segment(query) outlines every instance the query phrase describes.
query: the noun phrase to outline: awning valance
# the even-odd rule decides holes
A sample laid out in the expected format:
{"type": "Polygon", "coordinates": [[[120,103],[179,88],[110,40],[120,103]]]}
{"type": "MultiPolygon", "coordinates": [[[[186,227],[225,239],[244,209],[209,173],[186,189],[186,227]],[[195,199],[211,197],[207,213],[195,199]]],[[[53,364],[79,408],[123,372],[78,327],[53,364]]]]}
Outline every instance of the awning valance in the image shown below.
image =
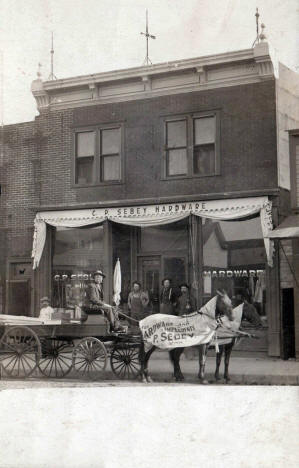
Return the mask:
{"type": "Polygon", "coordinates": [[[272,205],[267,197],[253,197],[249,198],[243,198],[223,200],[199,201],[126,207],[72,210],[67,210],[40,212],[36,214],[32,256],[34,260],[33,265],[34,269],[38,267],[44,247],[46,238],[46,225],[65,227],[80,227],[100,223],[106,220],[110,220],[118,223],[141,227],[146,227],[171,223],[178,221],[187,217],[191,214],[202,217],[217,220],[230,220],[242,218],[255,214],[260,213],[262,230],[264,238],[268,261],[271,266],[272,262],[272,245],[269,238],[269,233],[272,229],[272,205]]]}
{"type": "Polygon", "coordinates": [[[295,238],[299,238],[299,215],[292,215],[288,217],[280,224],[280,225],[271,232],[269,233],[268,237],[271,239],[282,239],[295,238]]]}

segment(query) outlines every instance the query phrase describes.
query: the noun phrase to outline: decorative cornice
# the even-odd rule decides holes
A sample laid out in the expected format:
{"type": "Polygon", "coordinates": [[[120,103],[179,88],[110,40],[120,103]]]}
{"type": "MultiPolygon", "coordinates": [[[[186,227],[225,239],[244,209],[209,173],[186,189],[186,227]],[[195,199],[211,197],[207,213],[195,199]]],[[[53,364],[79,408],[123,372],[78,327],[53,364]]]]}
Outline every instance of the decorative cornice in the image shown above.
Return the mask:
{"type": "Polygon", "coordinates": [[[163,95],[181,93],[257,82],[267,79],[274,79],[273,68],[267,43],[260,43],[255,48],[196,58],[180,60],[153,65],[106,72],[57,80],[43,82],[39,79],[32,82],[32,92],[37,102],[37,108],[41,111],[48,108],[57,109],[86,106],[104,103],[125,101],[129,100],[149,98],[163,95]]]}

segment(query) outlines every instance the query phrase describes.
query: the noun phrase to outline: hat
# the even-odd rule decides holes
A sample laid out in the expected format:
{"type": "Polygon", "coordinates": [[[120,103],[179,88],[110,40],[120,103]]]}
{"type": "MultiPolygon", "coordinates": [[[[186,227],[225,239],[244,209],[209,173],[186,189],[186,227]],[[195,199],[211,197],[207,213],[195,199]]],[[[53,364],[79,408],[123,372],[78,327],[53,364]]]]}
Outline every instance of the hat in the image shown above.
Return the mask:
{"type": "Polygon", "coordinates": [[[164,285],[164,282],[168,280],[170,284],[172,282],[171,278],[167,277],[165,277],[162,281],[162,285],[164,285]]]}
{"type": "Polygon", "coordinates": [[[102,270],[98,270],[93,273],[93,277],[98,276],[96,275],[101,276],[104,278],[107,276],[103,274],[102,270]]]}
{"type": "Polygon", "coordinates": [[[49,298],[45,296],[46,297],[42,297],[40,300],[40,302],[46,302],[50,303],[50,302],[49,298]]]}
{"type": "Polygon", "coordinates": [[[189,289],[189,285],[185,283],[181,283],[183,284],[180,284],[179,288],[183,287],[187,287],[185,288],[189,289]]]}

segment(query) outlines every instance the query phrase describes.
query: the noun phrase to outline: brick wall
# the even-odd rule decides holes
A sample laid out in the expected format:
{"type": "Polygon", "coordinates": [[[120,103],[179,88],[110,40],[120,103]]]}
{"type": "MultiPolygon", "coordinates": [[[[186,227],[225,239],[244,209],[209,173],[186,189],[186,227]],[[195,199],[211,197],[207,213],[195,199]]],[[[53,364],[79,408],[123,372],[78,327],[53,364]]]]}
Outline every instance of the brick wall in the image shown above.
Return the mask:
{"type": "Polygon", "coordinates": [[[69,204],[83,202],[121,200],[136,198],[156,198],[175,195],[220,193],[226,191],[239,191],[270,188],[277,187],[276,149],[275,94],[274,82],[267,82],[235,87],[154,98],[143,100],[93,106],[71,110],[45,112],[35,120],[40,133],[40,140],[37,146],[37,157],[35,173],[40,175],[40,204],[45,205],[69,204]],[[221,139],[220,143],[221,161],[221,176],[161,181],[161,162],[163,143],[163,116],[205,110],[219,109],[221,118],[221,139]],[[118,185],[108,185],[89,188],[73,188],[71,183],[72,137],[73,126],[91,125],[123,121],[125,129],[125,183],[118,185]]]}

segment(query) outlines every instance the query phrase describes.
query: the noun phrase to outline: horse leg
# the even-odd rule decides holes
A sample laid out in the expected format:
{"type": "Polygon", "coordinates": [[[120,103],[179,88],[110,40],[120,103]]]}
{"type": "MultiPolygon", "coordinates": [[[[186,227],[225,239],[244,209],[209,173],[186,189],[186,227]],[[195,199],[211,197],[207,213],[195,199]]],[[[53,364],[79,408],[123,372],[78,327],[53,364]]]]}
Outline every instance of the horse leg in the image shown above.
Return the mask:
{"type": "Polygon", "coordinates": [[[174,377],[176,381],[182,381],[184,380],[184,376],[181,371],[180,364],[180,357],[184,350],[184,348],[176,348],[169,351],[170,358],[174,368],[174,377]]]}
{"type": "Polygon", "coordinates": [[[145,362],[146,356],[145,349],[143,341],[140,345],[139,350],[139,356],[140,368],[140,377],[143,383],[147,383],[147,381],[145,373],[145,362]]]}
{"type": "Polygon", "coordinates": [[[153,382],[153,379],[149,376],[148,369],[148,363],[151,355],[156,348],[157,347],[153,346],[152,347],[149,351],[145,353],[144,366],[143,373],[144,371],[144,376],[146,380],[147,383],[149,383],[153,382]]]}
{"type": "Polygon", "coordinates": [[[224,345],[220,345],[219,348],[219,352],[216,352],[216,364],[215,377],[216,381],[219,381],[220,379],[219,372],[222,356],[224,348],[224,345]]]}
{"type": "Polygon", "coordinates": [[[234,340],[232,340],[232,342],[226,345],[225,346],[225,364],[224,379],[228,382],[230,381],[229,370],[229,363],[232,349],[233,349],[234,344],[234,340]]]}
{"type": "Polygon", "coordinates": [[[198,377],[201,381],[202,384],[208,384],[208,382],[205,378],[205,366],[208,348],[208,344],[203,344],[198,347],[199,349],[199,365],[200,365],[198,377]]]}

